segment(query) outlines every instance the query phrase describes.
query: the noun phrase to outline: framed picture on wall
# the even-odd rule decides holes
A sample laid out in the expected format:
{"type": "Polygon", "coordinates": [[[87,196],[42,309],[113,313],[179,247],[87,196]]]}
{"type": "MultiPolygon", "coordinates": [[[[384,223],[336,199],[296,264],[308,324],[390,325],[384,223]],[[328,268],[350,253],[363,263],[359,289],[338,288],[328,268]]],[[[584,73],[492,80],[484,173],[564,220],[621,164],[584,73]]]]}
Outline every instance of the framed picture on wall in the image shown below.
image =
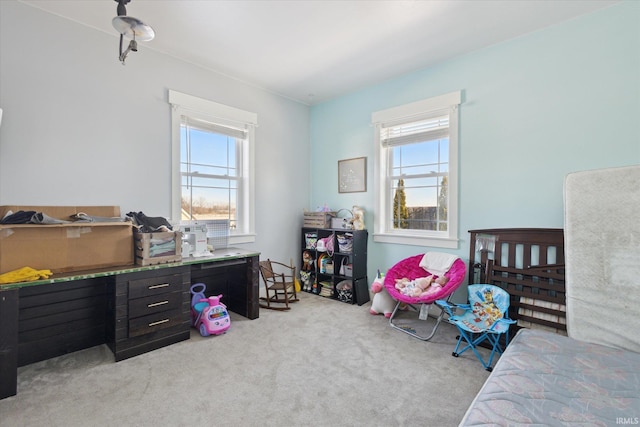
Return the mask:
{"type": "Polygon", "coordinates": [[[358,158],[347,159],[338,161],[338,187],[339,193],[366,192],[366,157],[360,157],[358,158]]]}

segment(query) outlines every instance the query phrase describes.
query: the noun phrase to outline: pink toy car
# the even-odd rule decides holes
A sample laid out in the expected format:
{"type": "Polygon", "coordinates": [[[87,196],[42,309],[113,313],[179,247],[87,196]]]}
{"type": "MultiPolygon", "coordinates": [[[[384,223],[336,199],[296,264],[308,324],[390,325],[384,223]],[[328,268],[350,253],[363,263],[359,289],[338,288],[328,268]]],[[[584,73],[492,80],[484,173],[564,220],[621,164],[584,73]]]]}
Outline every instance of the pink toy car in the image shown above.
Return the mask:
{"type": "Polygon", "coordinates": [[[230,317],[224,304],[220,300],[223,295],[205,297],[206,285],[203,283],[197,283],[191,286],[190,291],[192,295],[191,304],[192,325],[199,330],[200,334],[205,337],[211,335],[219,335],[224,333],[230,328],[230,317]]]}
{"type": "Polygon", "coordinates": [[[197,300],[199,301],[191,307],[194,316],[193,325],[200,333],[204,337],[211,335],[220,335],[225,333],[230,327],[230,317],[224,304],[220,302],[222,295],[219,295],[197,300]]]}

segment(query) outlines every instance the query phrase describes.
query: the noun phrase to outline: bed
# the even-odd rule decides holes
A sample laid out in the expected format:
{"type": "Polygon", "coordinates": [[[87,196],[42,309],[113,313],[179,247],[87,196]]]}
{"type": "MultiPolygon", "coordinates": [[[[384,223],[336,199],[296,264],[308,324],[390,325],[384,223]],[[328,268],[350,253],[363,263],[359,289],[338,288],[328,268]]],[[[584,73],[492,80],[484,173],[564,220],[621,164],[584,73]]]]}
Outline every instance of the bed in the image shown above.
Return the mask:
{"type": "Polygon", "coordinates": [[[633,419],[637,425],[640,418],[640,353],[577,340],[554,333],[532,329],[521,329],[511,342],[466,413],[461,425],[472,426],[492,424],[499,425],[572,425],[609,426],[621,424],[620,419],[633,419]]]}
{"type": "Polygon", "coordinates": [[[557,230],[553,250],[539,247],[540,241],[548,242],[547,230],[528,229],[522,239],[511,239],[505,257],[500,233],[511,236],[524,230],[495,230],[493,236],[485,230],[478,230],[472,243],[474,274],[507,289],[516,303],[512,319],[519,320],[515,335],[461,421],[460,426],[488,425],[584,425],[603,426],[640,424],[640,291],[640,165],[572,173],[565,178],[565,224],[563,245],[558,247],[557,230]],[[528,264],[526,253],[531,245],[538,253],[536,261],[528,264]],[[544,254],[552,254],[549,261],[544,254]]]}

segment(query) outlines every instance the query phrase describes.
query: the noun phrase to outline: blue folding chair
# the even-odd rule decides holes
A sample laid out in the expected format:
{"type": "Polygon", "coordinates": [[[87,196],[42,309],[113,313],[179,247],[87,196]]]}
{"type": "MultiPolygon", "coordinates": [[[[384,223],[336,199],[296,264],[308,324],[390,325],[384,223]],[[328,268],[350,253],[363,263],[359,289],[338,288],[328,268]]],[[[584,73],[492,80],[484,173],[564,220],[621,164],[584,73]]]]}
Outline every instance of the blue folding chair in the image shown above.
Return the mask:
{"type": "Polygon", "coordinates": [[[501,354],[504,350],[499,342],[501,335],[505,334],[505,348],[508,343],[509,335],[509,326],[516,322],[508,318],[508,310],[510,303],[510,297],[508,293],[498,286],[487,284],[468,285],[469,304],[460,305],[441,300],[435,302],[445,310],[449,316],[448,321],[457,327],[460,333],[456,347],[452,354],[455,358],[470,348],[488,372],[492,370],[491,364],[496,353],[501,354]],[[492,352],[486,362],[478,351],[477,346],[484,341],[488,341],[492,352]],[[462,314],[456,315],[458,309],[465,310],[462,314]],[[461,348],[464,339],[467,345],[461,348]]]}

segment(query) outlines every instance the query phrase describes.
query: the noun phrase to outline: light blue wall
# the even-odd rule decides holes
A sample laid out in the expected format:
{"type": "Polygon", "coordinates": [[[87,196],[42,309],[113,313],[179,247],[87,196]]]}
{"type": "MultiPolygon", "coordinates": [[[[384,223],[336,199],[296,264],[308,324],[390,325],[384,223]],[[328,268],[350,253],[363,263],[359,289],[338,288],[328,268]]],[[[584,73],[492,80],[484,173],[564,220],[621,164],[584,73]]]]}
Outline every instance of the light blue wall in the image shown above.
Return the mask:
{"type": "MultiPolygon", "coordinates": [[[[640,2],[629,1],[450,61],[434,67],[418,71],[311,108],[311,208],[326,203],[332,208],[343,208],[358,205],[365,206],[367,227],[372,232],[374,197],[372,166],[373,152],[373,129],[370,124],[372,112],[457,90],[463,90],[463,102],[460,109],[460,244],[455,253],[467,259],[469,255],[468,230],[483,228],[525,227],[563,228],[563,178],[572,171],[636,164],[640,163],[640,2]],[[367,193],[338,194],[337,189],[337,160],[362,156],[368,157],[367,193]]],[[[385,270],[398,260],[430,248],[374,243],[369,237],[369,276],[378,268],[385,270]]]]}

